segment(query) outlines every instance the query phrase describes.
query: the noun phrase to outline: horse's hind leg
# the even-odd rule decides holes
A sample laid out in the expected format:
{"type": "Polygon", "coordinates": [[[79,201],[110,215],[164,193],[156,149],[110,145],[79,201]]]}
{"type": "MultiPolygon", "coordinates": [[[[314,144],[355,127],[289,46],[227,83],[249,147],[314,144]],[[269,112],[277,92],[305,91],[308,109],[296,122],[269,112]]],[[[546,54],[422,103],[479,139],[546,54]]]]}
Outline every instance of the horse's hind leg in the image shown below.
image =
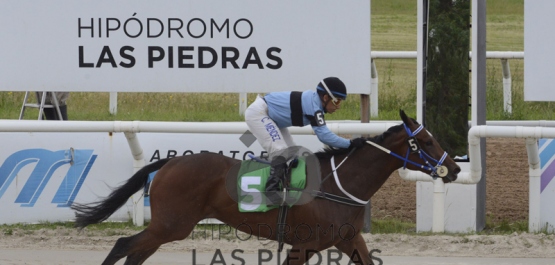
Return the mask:
{"type": "Polygon", "coordinates": [[[140,264],[155,252],[161,244],[171,241],[172,240],[163,240],[163,238],[157,238],[151,235],[152,234],[145,230],[131,237],[125,237],[119,238],[114,246],[102,264],[103,265],[112,265],[124,257],[128,257],[125,263],[127,265],[136,264],[140,264]]]}
{"type": "Polygon", "coordinates": [[[174,232],[167,228],[159,229],[152,228],[152,222],[149,227],[141,232],[133,236],[125,237],[118,239],[111,251],[102,264],[105,265],[113,265],[119,260],[127,256],[126,265],[135,264],[141,264],[158,249],[161,245],[172,241],[184,239],[193,229],[195,224],[179,227],[172,226],[174,230],[174,232]]]}
{"type": "Polygon", "coordinates": [[[127,256],[129,251],[130,246],[130,242],[132,241],[134,237],[138,236],[138,234],[130,237],[125,237],[119,238],[116,242],[116,243],[106,258],[103,262],[102,265],[112,265],[114,264],[122,258],[127,256]]]}
{"type": "Polygon", "coordinates": [[[152,255],[158,250],[158,247],[139,253],[135,253],[128,256],[124,265],[143,264],[144,261],[152,255]]]}

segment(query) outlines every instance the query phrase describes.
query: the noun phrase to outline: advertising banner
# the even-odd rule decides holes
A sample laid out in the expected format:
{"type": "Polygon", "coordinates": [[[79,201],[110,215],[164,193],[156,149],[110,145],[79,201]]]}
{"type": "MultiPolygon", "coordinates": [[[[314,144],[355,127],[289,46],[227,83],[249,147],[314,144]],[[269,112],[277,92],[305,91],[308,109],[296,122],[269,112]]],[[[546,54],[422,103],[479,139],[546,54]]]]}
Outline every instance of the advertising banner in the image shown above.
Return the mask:
{"type": "Polygon", "coordinates": [[[198,0],[129,1],[125,0],[60,0],[52,1],[4,0],[0,13],[0,91],[28,91],[147,92],[265,92],[314,89],[320,80],[329,76],[337,76],[345,82],[350,93],[369,94],[370,80],[370,1],[297,0],[267,1],[237,0],[232,1],[198,0]]]}
{"type": "MultiPolygon", "coordinates": [[[[0,133],[1,139],[10,139],[3,142],[0,151],[0,224],[67,221],[74,219],[74,212],[70,209],[71,203],[89,203],[98,201],[109,195],[112,189],[122,184],[133,175],[133,158],[126,137],[121,133],[0,133]]],[[[145,161],[148,164],[164,158],[195,154],[203,152],[212,152],[241,160],[249,158],[249,154],[256,156],[264,156],[265,152],[254,139],[246,140],[239,135],[231,134],[188,134],[166,133],[139,133],[137,136],[142,147],[145,161]]],[[[324,147],[314,135],[293,135],[296,142],[315,152],[324,147]]],[[[131,219],[133,208],[131,199],[127,204],[110,217],[110,221],[127,221],[131,219]]],[[[146,206],[145,211],[146,220],[150,219],[150,210],[146,206]]],[[[202,176],[198,176],[197,181],[203,182],[202,176]]],[[[144,201],[145,205],[149,206],[148,197],[144,201]]]]}
{"type": "Polygon", "coordinates": [[[555,200],[555,181],[553,180],[555,177],[555,143],[554,139],[540,139],[538,143],[541,166],[540,195],[540,229],[545,229],[550,233],[555,232],[555,213],[553,210],[553,203],[555,200]]]}

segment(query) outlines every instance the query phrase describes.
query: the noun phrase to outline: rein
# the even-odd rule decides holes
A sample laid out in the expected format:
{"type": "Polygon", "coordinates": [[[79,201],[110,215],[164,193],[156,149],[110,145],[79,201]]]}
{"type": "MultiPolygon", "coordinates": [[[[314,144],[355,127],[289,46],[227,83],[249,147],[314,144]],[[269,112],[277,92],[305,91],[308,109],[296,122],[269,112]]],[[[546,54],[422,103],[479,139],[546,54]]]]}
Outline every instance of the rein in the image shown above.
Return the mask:
{"type": "MultiPolygon", "coordinates": [[[[444,177],[449,173],[446,167],[442,165],[448,155],[445,151],[439,160],[436,160],[420,148],[416,139],[416,135],[424,129],[423,125],[420,125],[413,133],[407,125],[403,123],[403,125],[409,137],[408,142],[409,147],[404,157],[391,151],[390,150],[371,141],[367,141],[365,142],[395,157],[404,161],[403,165],[403,169],[405,169],[409,163],[425,170],[431,171],[430,175],[434,180],[438,177],[444,177]],[[412,153],[418,153],[419,157],[426,162],[422,164],[412,161],[407,157],[412,153]],[[434,167],[430,161],[436,164],[434,167]]],[[[356,148],[354,148],[350,152],[336,168],[334,158],[333,156],[330,161],[331,163],[332,171],[322,182],[324,181],[333,174],[337,186],[348,198],[319,191],[313,191],[313,196],[314,196],[354,206],[365,206],[369,201],[360,200],[346,191],[340,183],[337,173],[337,169],[343,164],[356,148]]]]}

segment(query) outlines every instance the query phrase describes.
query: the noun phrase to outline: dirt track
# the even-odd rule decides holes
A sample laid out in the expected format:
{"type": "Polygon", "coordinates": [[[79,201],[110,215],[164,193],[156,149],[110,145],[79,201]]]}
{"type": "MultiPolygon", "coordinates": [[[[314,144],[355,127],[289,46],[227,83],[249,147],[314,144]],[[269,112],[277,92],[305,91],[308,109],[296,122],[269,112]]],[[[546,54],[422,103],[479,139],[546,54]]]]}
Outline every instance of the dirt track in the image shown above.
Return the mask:
{"type": "MultiPolygon", "coordinates": [[[[496,222],[503,221],[513,222],[518,221],[526,221],[528,217],[528,187],[529,179],[527,154],[524,139],[506,138],[486,138],[487,147],[486,160],[486,218],[496,222]]],[[[372,197],[372,217],[380,219],[389,217],[409,221],[416,222],[416,183],[402,180],[396,171],[379,191],[372,197]]]]}
{"type": "MultiPolygon", "coordinates": [[[[395,256],[416,257],[464,257],[464,262],[448,262],[448,264],[555,264],[555,236],[542,234],[518,233],[507,235],[423,235],[413,236],[405,234],[362,234],[365,240],[369,250],[380,250],[372,252],[379,257],[395,256]],[[512,262],[496,263],[500,260],[483,263],[472,262],[476,258],[535,258],[517,263],[512,262]],[[538,258],[548,258],[549,260],[534,260],[538,258]]],[[[11,235],[0,235],[0,264],[41,264],[99,264],[106,256],[118,238],[135,234],[139,231],[128,229],[110,229],[106,230],[86,229],[80,232],[75,228],[61,228],[55,229],[43,229],[34,231],[15,229],[11,235]]],[[[145,264],[190,264],[192,251],[209,256],[194,264],[209,264],[210,259],[217,249],[227,256],[235,250],[240,250],[245,254],[255,254],[261,250],[275,252],[277,248],[276,242],[253,237],[247,240],[228,235],[220,238],[216,227],[215,234],[209,233],[207,237],[188,238],[184,240],[168,243],[162,246],[158,252],[163,253],[170,253],[173,258],[182,261],[169,263],[150,260],[145,264]]],[[[419,264],[447,264],[446,262],[434,263],[424,263],[419,264]]],[[[384,264],[407,264],[406,262],[384,264]]]]}

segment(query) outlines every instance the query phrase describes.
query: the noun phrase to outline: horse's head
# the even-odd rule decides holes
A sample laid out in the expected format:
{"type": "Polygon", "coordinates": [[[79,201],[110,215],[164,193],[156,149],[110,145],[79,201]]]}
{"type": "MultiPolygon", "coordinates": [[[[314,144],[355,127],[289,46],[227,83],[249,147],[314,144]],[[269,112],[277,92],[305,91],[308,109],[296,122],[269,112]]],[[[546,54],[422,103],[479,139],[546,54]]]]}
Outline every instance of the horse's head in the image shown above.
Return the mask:
{"type": "Polygon", "coordinates": [[[444,183],[448,183],[457,180],[457,175],[461,170],[460,168],[453,159],[449,157],[436,140],[425,128],[414,120],[407,117],[403,110],[400,110],[400,114],[405,130],[404,144],[402,144],[406,150],[398,153],[409,160],[405,161],[405,165],[408,169],[421,171],[429,174],[434,177],[441,177],[444,183]]]}

